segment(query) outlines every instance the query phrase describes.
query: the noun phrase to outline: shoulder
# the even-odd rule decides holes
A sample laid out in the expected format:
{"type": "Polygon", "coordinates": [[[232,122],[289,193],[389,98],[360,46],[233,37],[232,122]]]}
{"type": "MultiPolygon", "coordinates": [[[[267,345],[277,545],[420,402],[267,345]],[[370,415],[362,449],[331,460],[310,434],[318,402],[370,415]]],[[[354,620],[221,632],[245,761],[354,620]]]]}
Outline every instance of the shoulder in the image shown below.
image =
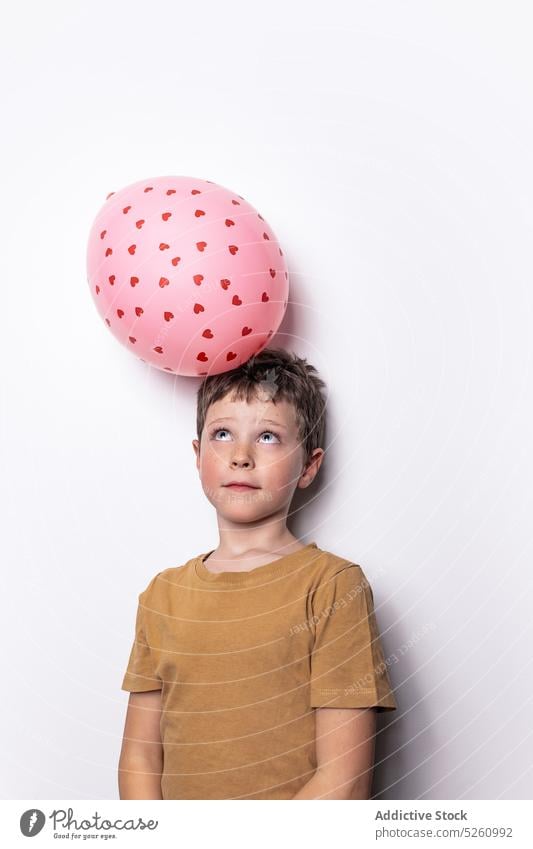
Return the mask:
{"type": "Polygon", "coordinates": [[[348,595],[350,597],[363,596],[373,602],[373,592],[367,577],[361,565],[346,557],[327,551],[321,551],[322,555],[314,565],[311,586],[312,594],[317,603],[333,597],[348,595]]]}
{"type": "Polygon", "coordinates": [[[330,551],[319,549],[317,558],[313,565],[313,573],[317,584],[326,583],[338,579],[346,579],[358,581],[364,578],[364,574],[360,565],[353,560],[330,551]]]}
{"type": "Polygon", "coordinates": [[[192,558],[185,563],[179,566],[168,567],[156,573],[142,591],[139,596],[139,600],[146,601],[160,599],[169,594],[172,587],[183,585],[184,578],[194,564],[195,558],[192,558]]]}
{"type": "Polygon", "coordinates": [[[170,584],[174,583],[179,577],[180,573],[187,569],[187,568],[192,561],[190,560],[180,566],[171,566],[156,573],[149,581],[145,588],[141,591],[140,596],[147,598],[155,593],[158,593],[170,584]]]}

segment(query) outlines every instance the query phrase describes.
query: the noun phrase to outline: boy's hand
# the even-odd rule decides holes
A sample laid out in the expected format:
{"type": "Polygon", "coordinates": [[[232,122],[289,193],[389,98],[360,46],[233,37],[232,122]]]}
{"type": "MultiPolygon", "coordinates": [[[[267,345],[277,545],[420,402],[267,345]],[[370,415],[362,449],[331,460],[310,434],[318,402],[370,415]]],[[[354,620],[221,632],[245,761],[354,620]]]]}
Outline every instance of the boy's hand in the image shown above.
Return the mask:
{"type": "Polygon", "coordinates": [[[312,777],[293,798],[298,799],[369,799],[371,795],[372,777],[374,758],[376,719],[376,712],[374,708],[354,708],[344,709],[323,707],[315,709],[317,769],[312,777]]]}

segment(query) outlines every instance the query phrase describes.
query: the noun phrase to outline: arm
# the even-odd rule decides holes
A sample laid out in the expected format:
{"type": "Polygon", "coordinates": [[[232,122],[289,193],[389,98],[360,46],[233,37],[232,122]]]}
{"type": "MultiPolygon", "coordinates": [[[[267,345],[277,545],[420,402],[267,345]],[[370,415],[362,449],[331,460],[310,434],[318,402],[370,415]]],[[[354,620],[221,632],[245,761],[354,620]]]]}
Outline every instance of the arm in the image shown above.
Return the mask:
{"type": "Polygon", "coordinates": [[[162,799],[161,786],[161,777],[163,766],[163,750],[160,734],[161,702],[161,690],[142,692],[130,692],[118,769],[119,799],[162,799]]]}
{"type": "Polygon", "coordinates": [[[309,781],[299,790],[293,799],[369,799],[371,794],[372,776],[374,756],[376,721],[376,711],[372,708],[361,709],[357,708],[342,709],[325,707],[315,709],[317,769],[309,781]]]}

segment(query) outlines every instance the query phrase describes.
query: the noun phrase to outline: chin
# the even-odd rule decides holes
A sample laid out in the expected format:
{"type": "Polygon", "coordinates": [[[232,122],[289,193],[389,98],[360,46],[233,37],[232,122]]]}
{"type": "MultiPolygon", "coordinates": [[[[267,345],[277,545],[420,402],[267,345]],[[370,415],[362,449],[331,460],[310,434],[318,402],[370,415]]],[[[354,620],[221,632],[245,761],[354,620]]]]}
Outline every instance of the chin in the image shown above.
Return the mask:
{"type": "Polygon", "coordinates": [[[237,508],[241,506],[246,507],[254,506],[260,508],[264,503],[264,499],[259,494],[262,490],[253,490],[249,492],[236,492],[229,490],[231,491],[226,492],[224,499],[220,502],[226,505],[230,505],[237,508]]]}

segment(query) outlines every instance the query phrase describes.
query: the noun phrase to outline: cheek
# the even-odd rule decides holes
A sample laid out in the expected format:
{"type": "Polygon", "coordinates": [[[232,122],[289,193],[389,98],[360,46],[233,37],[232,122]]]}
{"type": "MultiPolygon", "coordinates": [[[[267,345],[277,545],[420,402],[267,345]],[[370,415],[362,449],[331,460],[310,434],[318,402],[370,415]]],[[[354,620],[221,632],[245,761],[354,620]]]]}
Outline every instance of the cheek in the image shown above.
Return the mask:
{"type": "Polygon", "coordinates": [[[220,444],[215,445],[211,442],[204,446],[201,456],[200,467],[203,472],[207,474],[214,472],[227,462],[225,456],[226,452],[220,446],[220,444]]]}
{"type": "Polygon", "coordinates": [[[299,476],[300,468],[296,452],[287,452],[266,458],[262,469],[265,479],[273,483],[287,487],[293,485],[294,480],[299,476]]]}

